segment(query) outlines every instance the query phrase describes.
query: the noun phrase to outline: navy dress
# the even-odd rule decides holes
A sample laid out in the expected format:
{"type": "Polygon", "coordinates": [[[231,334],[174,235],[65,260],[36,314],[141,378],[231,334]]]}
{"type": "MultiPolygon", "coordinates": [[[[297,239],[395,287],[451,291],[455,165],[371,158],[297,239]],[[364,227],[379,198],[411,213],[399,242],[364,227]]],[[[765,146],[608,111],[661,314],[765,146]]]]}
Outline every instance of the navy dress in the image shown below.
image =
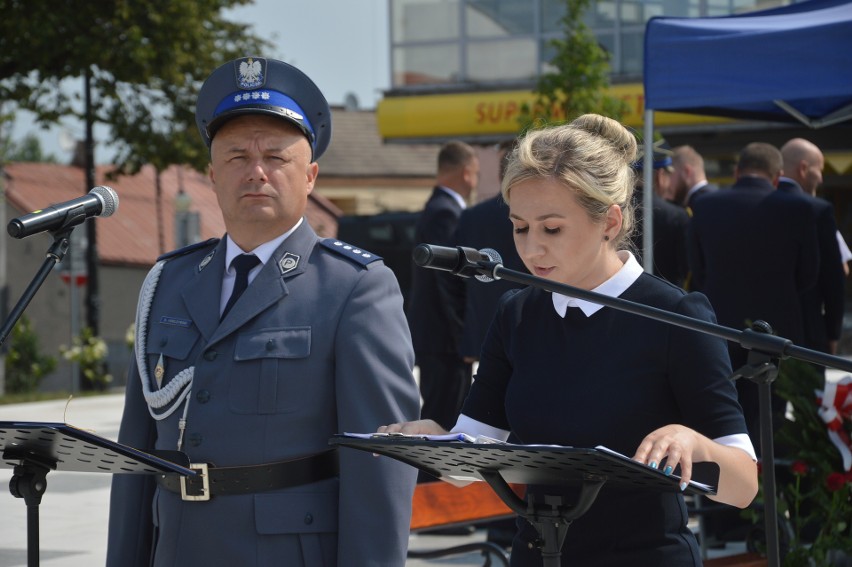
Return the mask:
{"type": "MultiPolygon", "coordinates": [[[[686,425],[711,438],[747,432],[734,386],[728,381],[731,371],[724,340],[605,307],[588,317],[577,308],[569,308],[564,320],[555,312],[550,292],[531,288],[507,293],[486,339],[478,372],[462,413],[494,427],[512,431],[523,444],[554,444],[579,447],[604,445],[631,457],[644,437],[655,429],[674,422],[686,425]]],[[[563,549],[562,566],[701,566],[698,544],[687,526],[687,511],[681,494],[623,490],[604,485],[591,509],[571,524],[563,549]]],[[[622,294],[622,298],[712,322],[716,320],[705,296],[686,292],[645,272],[622,294]]],[[[511,566],[542,566],[540,552],[527,544],[536,538],[536,531],[523,519],[513,545],[511,566]]],[[[527,494],[571,493],[572,489],[530,485],[527,494]]]]}

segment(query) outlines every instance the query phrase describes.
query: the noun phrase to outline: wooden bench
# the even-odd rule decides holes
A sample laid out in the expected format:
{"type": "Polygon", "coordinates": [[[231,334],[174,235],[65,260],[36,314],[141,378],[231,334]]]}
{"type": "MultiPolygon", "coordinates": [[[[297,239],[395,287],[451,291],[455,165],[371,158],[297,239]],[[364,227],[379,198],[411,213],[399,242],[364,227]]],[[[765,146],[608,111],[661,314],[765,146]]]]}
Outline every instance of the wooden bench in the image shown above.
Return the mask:
{"type": "Polygon", "coordinates": [[[750,553],[741,554],[711,559],[704,560],[704,567],[767,567],[767,559],[757,554],[750,553]]]}
{"type": "MultiPolygon", "coordinates": [[[[475,482],[460,488],[443,481],[419,483],[415,488],[410,528],[412,532],[474,524],[515,517],[514,513],[485,482],[475,482]]],[[[434,550],[409,550],[408,556],[412,558],[430,559],[478,551],[482,552],[485,558],[484,567],[490,566],[492,556],[504,567],[509,567],[509,557],[507,551],[495,543],[484,541],[434,550]]],[[[522,494],[523,487],[512,486],[518,494],[522,494]]]]}
{"type": "MultiPolygon", "coordinates": [[[[433,529],[475,524],[496,520],[515,517],[514,513],[485,482],[475,482],[461,488],[442,481],[417,484],[415,489],[410,529],[412,533],[433,529]]],[[[409,550],[408,556],[412,558],[431,559],[479,551],[484,555],[484,567],[490,566],[492,556],[504,567],[509,567],[509,555],[505,549],[494,543],[485,541],[432,550],[409,550]]],[[[766,567],[768,561],[758,554],[743,554],[705,560],[704,567],[766,567]]],[[[512,485],[513,490],[522,497],[524,487],[520,485],[512,485]]]]}

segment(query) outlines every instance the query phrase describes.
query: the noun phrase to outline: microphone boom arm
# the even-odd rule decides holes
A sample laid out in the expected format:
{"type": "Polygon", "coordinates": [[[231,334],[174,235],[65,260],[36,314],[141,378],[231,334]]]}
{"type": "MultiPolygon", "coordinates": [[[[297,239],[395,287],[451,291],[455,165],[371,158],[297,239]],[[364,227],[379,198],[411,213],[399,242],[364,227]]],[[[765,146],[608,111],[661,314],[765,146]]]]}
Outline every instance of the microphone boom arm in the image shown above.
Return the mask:
{"type": "Polygon", "coordinates": [[[506,268],[500,264],[489,262],[481,262],[477,268],[496,279],[501,279],[541,288],[545,290],[611,307],[616,309],[718,337],[740,344],[744,349],[759,351],[778,358],[793,358],[845,371],[852,372],[852,361],[839,357],[797,346],[788,339],[752,329],[738,330],[709,322],[623,299],[585,290],[506,268]]]}
{"type": "Polygon", "coordinates": [[[4,344],[15,325],[56,264],[60,263],[68,251],[70,244],[70,235],[75,225],[71,226],[52,232],[54,240],[47,252],[46,257],[38,271],[27,287],[19,300],[0,329],[0,347],[4,344]]]}

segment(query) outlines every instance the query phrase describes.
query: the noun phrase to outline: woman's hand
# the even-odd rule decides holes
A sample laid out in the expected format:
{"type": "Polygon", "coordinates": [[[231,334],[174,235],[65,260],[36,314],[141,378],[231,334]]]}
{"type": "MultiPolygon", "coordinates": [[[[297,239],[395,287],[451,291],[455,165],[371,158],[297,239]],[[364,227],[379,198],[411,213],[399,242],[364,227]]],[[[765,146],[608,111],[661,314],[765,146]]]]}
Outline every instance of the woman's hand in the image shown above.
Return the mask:
{"type": "Polygon", "coordinates": [[[747,507],[753,501],[758,489],[757,466],[748,452],[740,447],[722,445],[691,429],[681,425],[673,424],[658,429],[646,436],[640,444],[633,459],[658,469],[663,459],[667,459],[663,471],[670,475],[679,464],[681,468],[681,490],[685,490],[691,478],[693,462],[714,462],[719,465],[719,479],[716,495],[708,497],[713,500],[741,508],[747,507]]]}
{"type": "Polygon", "coordinates": [[[439,435],[449,433],[433,420],[427,419],[407,422],[396,423],[380,426],[377,431],[379,433],[397,433],[417,435],[439,435]]]}
{"type": "Polygon", "coordinates": [[[663,472],[668,475],[679,465],[681,469],[681,490],[685,489],[691,479],[693,462],[705,460],[695,455],[703,446],[702,439],[707,439],[693,430],[681,425],[671,424],[658,429],[646,436],[640,444],[632,459],[657,469],[665,459],[663,472]]]}

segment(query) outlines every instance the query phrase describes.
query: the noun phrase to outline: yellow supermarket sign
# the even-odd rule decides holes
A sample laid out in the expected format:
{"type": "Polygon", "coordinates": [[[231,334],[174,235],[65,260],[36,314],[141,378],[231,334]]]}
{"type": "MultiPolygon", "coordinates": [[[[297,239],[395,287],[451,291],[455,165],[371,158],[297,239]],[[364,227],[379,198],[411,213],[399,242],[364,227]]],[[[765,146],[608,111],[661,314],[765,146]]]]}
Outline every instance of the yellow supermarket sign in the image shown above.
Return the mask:
{"type": "MultiPolygon", "coordinates": [[[[523,105],[533,105],[535,101],[535,92],[518,90],[512,91],[420,95],[388,97],[380,101],[377,108],[377,118],[380,135],[385,139],[426,138],[436,138],[512,134],[518,133],[519,127],[518,121],[523,105]]],[[[638,129],[642,127],[644,110],[644,95],[642,83],[610,86],[609,93],[627,102],[628,110],[622,118],[623,123],[638,129]]],[[[656,112],[654,121],[657,126],[683,125],[732,122],[728,119],[667,112],[656,112]]]]}

